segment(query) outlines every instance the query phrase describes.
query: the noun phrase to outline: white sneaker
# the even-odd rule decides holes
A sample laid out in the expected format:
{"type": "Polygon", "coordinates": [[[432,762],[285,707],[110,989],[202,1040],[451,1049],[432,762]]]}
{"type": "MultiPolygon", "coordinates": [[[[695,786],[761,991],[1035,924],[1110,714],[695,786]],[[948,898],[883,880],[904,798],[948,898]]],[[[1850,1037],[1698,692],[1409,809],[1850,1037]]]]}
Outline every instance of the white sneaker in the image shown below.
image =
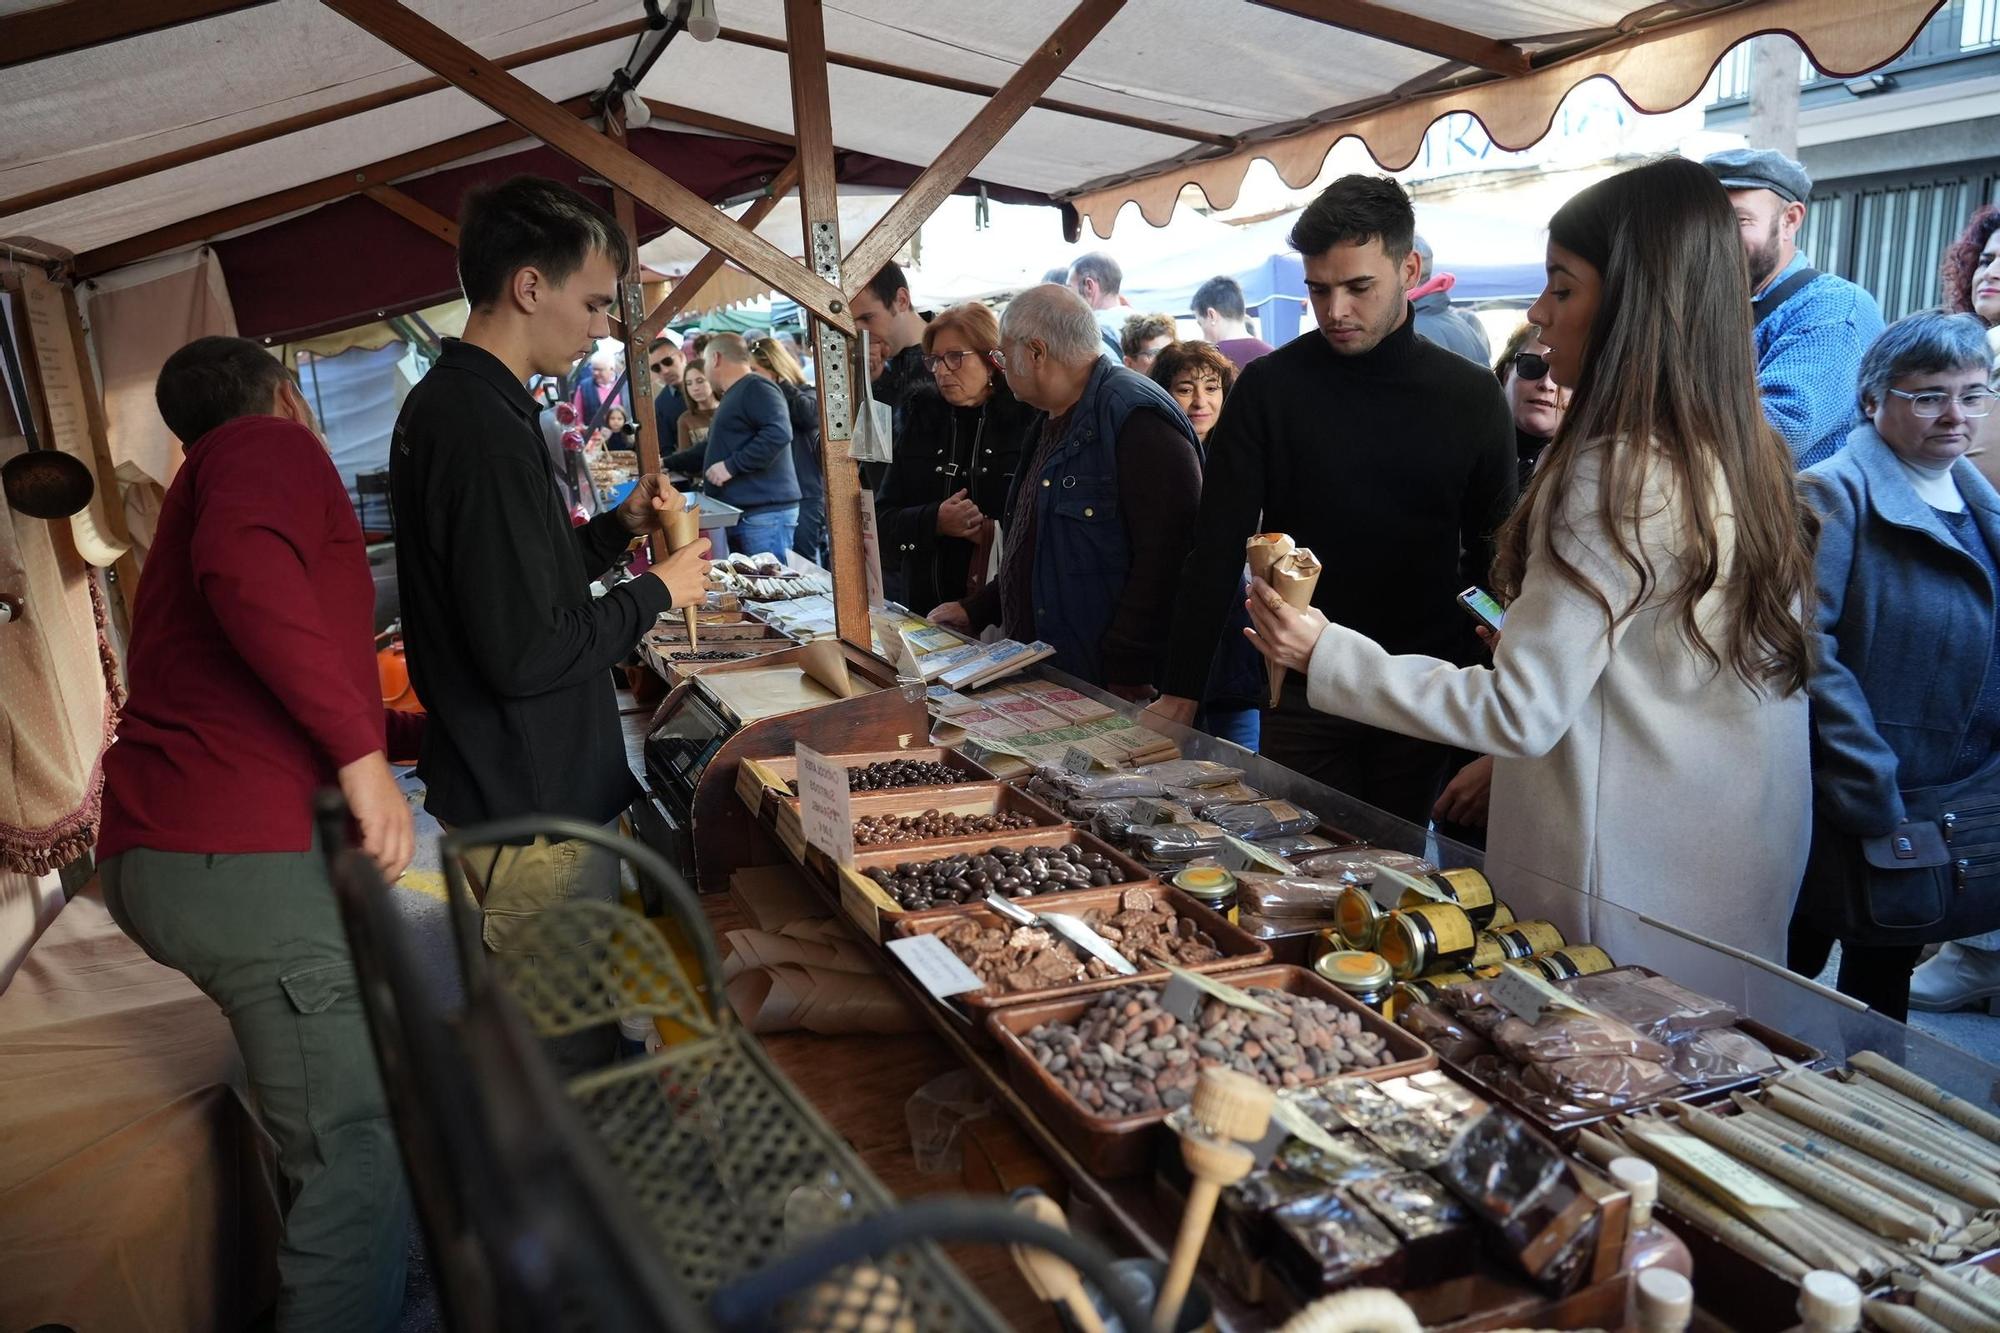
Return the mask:
{"type": "Polygon", "coordinates": [[[1979,949],[1952,942],[1944,944],[1937,954],[1916,969],[1912,977],[1909,1000],[1910,1009],[1928,1012],[1951,1012],[2000,997],[2000,950],[1979,949]]]}

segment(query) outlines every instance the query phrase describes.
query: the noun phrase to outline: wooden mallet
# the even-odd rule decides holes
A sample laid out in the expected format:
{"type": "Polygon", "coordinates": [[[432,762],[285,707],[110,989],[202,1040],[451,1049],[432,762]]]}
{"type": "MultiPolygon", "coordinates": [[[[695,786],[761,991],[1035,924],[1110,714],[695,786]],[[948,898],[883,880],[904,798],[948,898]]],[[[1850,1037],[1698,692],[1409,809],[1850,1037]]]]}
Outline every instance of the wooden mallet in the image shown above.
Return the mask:
{"type": "Polygon", "coordinates": [[[1255,1167],[1255,1157],[1247,1144],[1260,1141],[1268,1130],[1275,1093],[1257,1078],[1219,1067],[1202,1069],[1191,1100],[1191,1124],[1182,1133],[1182,1156],[1193,1178],[1176,1242],[1154,1311],[1153,1333],[1172,1333],[1191,1282],[1222,1188],[1246,1177],[1255,1167]]]}
{"type": "MultiPolygon", "coordinates": [[[[1057,1255],[1038,1248],[1016,1245],[1011,1247],[1014,1259],[1029,1286],[1040,1300],[1064,1305],[1081,1333],[1104,1333],[1104,1325],[1091,1301],[1075,1268],[1057,1255]]],[[[1048,1195],[1037,1190],[1020,1196],[1014,1203],[1016,1211],[1048,1226],[1068,1230],[1063,1208],[1048,1195]]]]}

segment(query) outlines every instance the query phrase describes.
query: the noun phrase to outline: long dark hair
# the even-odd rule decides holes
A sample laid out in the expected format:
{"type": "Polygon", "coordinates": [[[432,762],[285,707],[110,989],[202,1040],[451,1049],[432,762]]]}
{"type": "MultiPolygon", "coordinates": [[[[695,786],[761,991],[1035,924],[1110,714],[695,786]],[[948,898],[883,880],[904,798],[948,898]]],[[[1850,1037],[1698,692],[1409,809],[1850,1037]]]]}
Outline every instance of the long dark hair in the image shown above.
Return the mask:
{"type": "Polygon", "coordinates": [[[1558,573],[1596,596],[1614,627],[1657,594],[1664,595],[1691,647],[1712,666],[1726,663],[1748,686],[1790,694],[1804,688],[1809,663],[1803,613],[1812,598],[1815,521],[1801,494],[1791,453],[1763,417],[1756,390],[1747,264],[1727,196],[1712,174],[1697,163],[1677,158],[1652,162],[1597,183],[1574,198],[1550,220],[1551,241],[1595,266],[1603,286],[1571,404],[1520,505],[1498,535],[1494,582],[1506,596],[1516,595],[1531,554],[1549,558],[1558,573]],[[1630,605],[1615,608],[1553,540],[1586,453],[1600,449],[1595,512],[1637,587],[1630,605]],[[1664,468],[1653,489],[1676,507],[1674,551],[1648,553],[1639,542],[1652,469],[1664,468]],[[1705,631],[1696,607],[1721,583],[1725,613],[1705,631]]]}

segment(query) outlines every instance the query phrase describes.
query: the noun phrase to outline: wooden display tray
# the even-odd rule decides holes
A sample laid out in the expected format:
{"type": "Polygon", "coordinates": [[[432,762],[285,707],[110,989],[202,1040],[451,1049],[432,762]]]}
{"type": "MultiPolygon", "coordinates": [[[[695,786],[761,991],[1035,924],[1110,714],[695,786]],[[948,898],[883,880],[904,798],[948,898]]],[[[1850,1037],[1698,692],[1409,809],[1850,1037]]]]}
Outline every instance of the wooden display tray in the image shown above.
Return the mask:
{"type": "MultiPolygon", "coordinates": [[[[1270,951],[1219,914],[1183,892],[1164,885],[1145,887],[1179,915],[1193,920],[1224,956],[1207,963],[1180,966],[1189,972],[1222,973],[1270,964],[1270,951]]],[[[1024,1003],[1044,1003],[1093,993],[1127,984],[1164,984],[1170,976],[1163,968],[1142,968],[1137,974],[1076,982],[1024,992],[971,992],[952,996],[951,1002],[969,1011],[978,1033],[984,1033],[983,1016],[996,1009],[1024,1003]]],[[[1126,885],[1018,900],[1021,906],[1036,911],[1049,910],[1076,917],[1092,909],[1108,909],[1107,915],[1115,913],[1122,894],[1134,886],[1126,885]],[[1039,906],[1043,901],[1058,904],[1050,909],[1039,906]]],[[[982,927],[1001,924],[1001,918],[989,908],[974,905],[908,914],[896,923],[895,934],[900,937],[934,933],[953,922],[969,918],[982,927]]]]}
{"type": "MultiPolygon", "coordinates": [[[[1520,1115],[1568,1151],[1578,1132],[1619,1116],[1643,1111],[1670,1100],[1700,1106],[1726,1099],[1729,1093],[1757,1086],[1774,1071],[1766,1071],[1689,1090],[1684,1087],[1583,1116],[1558,1119],[1507,1090],[1467,1070],[1462,1064],[1440,1055],[1440,1061],[1459,1081],[1520,1115]]],[[[1760,1041],[1776,1055],[1806,1066],[1818,1066],[1824,1059],[1823,1052],[1791,1036],[1741,1015],[1731,1026],[1760,1041]]],[[[1657,976],[1663,975],[1641,965],[1628,965],[1611,970],[1657,976]]]]}
{"type": "MultiPolygon", "coordinates": [[[[745,620],[734,623],[712,625],[702,624],[699,628],[699,640],[727,641],[750,640],[774,640],[789,643],[796,642],[788,635],[763,621],[745,620]]],[[[689,641],[686,625],[677,612],[669,612],[670,620],[664,620],[645,637],[658,645],[686,645],[689,641]]]]}
{"type": "MultiPolygon", "coordinates": [[[[992,774],[978,763],[955,750],[940,746],[920,746],[906,749],[830,754],[824,757],[845,769],[861,768],[874,763],[902,760],[940,763],[962,774],[964,782],[989,782],[994,780],[992,774]]],[[[779,792],[785,799],[796,800],[783,785],[797,778],[797,758],[789,755],[758,760],[780,783],[779,792]]],[[[854,792],[854,798],[906,792],[934,791],[949,784],[931,784],[923,786],[892,788],[877,792],[854,792]]]]}
{"type": "MultiPolygon", "coordinates": [[[[1115,1119],[1090,1114],[1029,1053],[1022,1035],[1043,1023],[1075,1020],[1092,1005],[1095,995],[995,1008],[986,1021],[1001,1048],[1013,1088],[1089,1171],[1110,1179],[1144,1172],[1151,1162],[1153,1132],[1170,1113],[1165,1109],[1115,1119]]],[[[1434,1069],[1439,1061],[1429,1046],[1340,991],[1315,973],[1302,968],[1273,966],[1229,972],[1225,980],[1241,989],[1258,987],[1325,1000],[1359,1015],[1364,1028],[1385,1038],[1392,1063],[1367,1071],[1333,1076],[1379,1081],[1434,1069]]]]}
{"type": "MultiPolygon", "coordinates": [[[[1023,815],[1034,821],[1030,829],[980,834],[960,834],[860,848],[856,851],[890,850],[894,848],[921,849],[943,843],[960,843],[1047,827],[1072,827],[1061,814],[1016,786],[990,780],[982,782],[851,794],[850,808],[857,821],[865,816],[917,815],[933,810],[942,814],[983,815],[1010,813],[1023,815]]],[[[796,813],[796,799],[785,802],[796,813]]],[[[781,821],[787,812],[780,810],[781,821]]]]}
{"type": "MultiPolygon", "coordinates": [[[[901,845],[858,853],[852,866],[836,867],[814,848],[804,858],[810,868],[822,868],[828,882],[836,887],[843,912],[872,940],[882,943],[893,936],[897,923],[915,914],[900,908],[881,886],[862,872],[907,861],[922,862],[946,858],[961,852],[976,853],[998,846],[1013,848],[1063,846],[1073,842],[1107,857],[1127,878],[1114,887],[1156,883],[1152,875],[1137,862],[1091,834],[1066,824],[1057,826],[955,841],[901,845]]],[[[1081,894],[1102,891],[1097,888],[1037,896],[1031,900],[1039,911],[1063,904],[1081,894]]],[[[957,908],[929,909],[932,913],[974,910],[971,905],[957,908]]]]}
{"type": "Polygon", "coordinates": [[[715,668],[742,664],[796,646],[787,640],[732,640],[727,651],[738,651],[736,644],[756,645],[745,650],[745,655],[727,660],[703,661],[686,661],[682,655],[718,650],[706,644],[693,648],[684,645],[672,648],[656,647],[656,657],[663,667],[669,687],[688,677],[701,674],[715,668]]]}

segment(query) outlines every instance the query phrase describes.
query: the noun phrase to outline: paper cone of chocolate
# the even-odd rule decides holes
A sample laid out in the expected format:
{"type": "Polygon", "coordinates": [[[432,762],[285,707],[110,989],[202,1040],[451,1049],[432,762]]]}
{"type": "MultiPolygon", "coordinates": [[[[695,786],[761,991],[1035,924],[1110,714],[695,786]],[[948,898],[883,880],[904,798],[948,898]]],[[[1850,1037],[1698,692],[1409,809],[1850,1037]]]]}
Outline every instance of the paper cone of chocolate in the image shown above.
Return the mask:
{"type": "MultiPolygon", "coordinates": [[[[695,501],[681,497],[670,490],[669,508],[660,514],[661,533],[668,553],[672,554],[700,538],[701,509],[695,501]],[[677,509],[672,507],[675,500],[682,500],[682,506],[677,509]]],[[[690,648],[697,646],[697,624],[698,608],[691,606],[684,610],[684,619],[688,629],[690,648]]]]}
{"type": "MultiPolygon", "coordinates": [[[[1265,578],[1291,608],[1302,610],[1310,605],[1323,568],[1309,548],[1293,548],[1278,558],[1265,578]]],[[[1272,709],[1278,706],[1286,668],[1275,662],[1268,662],[1269,700],[1272,709]]]]}
{"type": "Polygon", "coordinates": [[[1252,536],[1246,540],[1246,562],[1253,577],[1270,581],[1272,570],[1278,560],[1296,549],[1293,539],[1288,535],[1280,533],[1261,533],[1252,536]]]}

